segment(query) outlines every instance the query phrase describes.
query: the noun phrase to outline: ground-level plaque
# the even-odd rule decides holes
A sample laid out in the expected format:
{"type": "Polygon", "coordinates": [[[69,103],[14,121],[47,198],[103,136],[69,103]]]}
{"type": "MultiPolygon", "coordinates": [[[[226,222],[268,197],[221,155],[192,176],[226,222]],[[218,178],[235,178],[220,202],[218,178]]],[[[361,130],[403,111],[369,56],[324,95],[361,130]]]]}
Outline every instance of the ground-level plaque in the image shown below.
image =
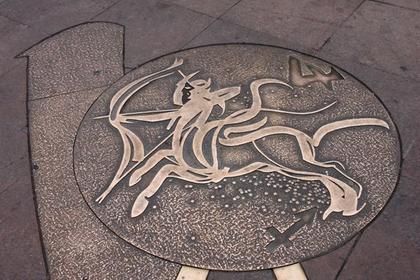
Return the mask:
{"type": "MultiPolygon", "coordinates": [[[[151,61],[131,71],[88,99],[68,101],[84,103],[77,118],[66,118],[65,124],[75,128],[65,139],[56,133],[49,138],[60,150],[60,144],[71,156],[57,159],[71,176],[71,198],[54,201],[45,194],[43,178],[53,174],[35,176],[35,189],[39,197],[41,216],[46,214],[42,204],[61,207],[60,213],[53,218],[57,221],[68,219],[65,209],[73,199],[84,204],[77,210],[92,218],[111,236],[143,255],[176,266],[177,274],[155,279],[206,279],[209,270],[245,271],[277,268],[275,275],[291,273],[279,269],[325,253],[342,245],[371,222],[388,201],[397,182],[400,164],[400,147],[396,127],[380,100],[356,78],[325,61],[290,50],[269,46],[245,44],[227,44],[207,46],[176,52],[151,61]]],[[[32,124],[31,133],[41,139],[45,131],[32,124]]],[[[34,141],[35,148],[48,152],[43,141],[34,141]]],[[[57,171],[51,183],[59,180],[64,168],[57,171]]],[[[167,275],[173,273],[170,265],[162,265],[167,275]]],[[[115,252],[117,260],[126,257],[115,252]]]]}

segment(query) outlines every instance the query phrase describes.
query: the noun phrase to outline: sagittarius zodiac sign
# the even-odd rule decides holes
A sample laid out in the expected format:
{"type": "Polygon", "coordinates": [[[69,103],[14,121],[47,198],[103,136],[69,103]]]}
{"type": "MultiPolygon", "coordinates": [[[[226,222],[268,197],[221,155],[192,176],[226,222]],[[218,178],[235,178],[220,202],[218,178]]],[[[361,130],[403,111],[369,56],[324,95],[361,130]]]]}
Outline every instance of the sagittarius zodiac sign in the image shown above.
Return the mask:
{"type": "Polygon", "coordinates": [[[129,176],[129,187],[141,182],[143,176],[157,166],[161,166],[149,184],[137,197],[132,207],[131,218],[141,215],[147,207],[150,199],[159,189],[167,178],[178,178],[192,183],[201,184],[220,181],[225,178],[241,176],[257,171],[268,173],[275,172],[292,178],[309,181],[319,181],[328,189],[330,196],[330,205],[323,215],[324,220],[333,212],[341,212],[345,216],[355,215],[365,206],[357,207],[362,190],[362,185],[346,174],[344,166],[338,161],[319,162],[316,158],[316,150],[325,135],[331,132],[352,127],[367,126],[377,126],[390,129],[385,121],[374,118],[360,118],[335,121],[322,126],[311,136],[295,128],[286,126],[267,126],[267,117],[261,116],[261,112],[268,112],[297,115],[309,115],[319,113],[333,106],[336,102],[314,111],[296,112],[263,108],[259,89],[267,84],[292,89],[292,84],[301,86],[318,80],[329,88],[332,80],[344,79],[332,67],[330,73],[324,74],[314,67],[310,68],[312,75],[302,76],[299,61],[293,58],[289,60],[290,70],[300,72],[297,76],[290,75],[290,83],[273,78],[256,79],[250,83],[250,91],[252,98],[252,105],[245,109],[240,109],[222,118],[227,101],[241,94],[241,86],[228,87],[213,91],[211,87],[211,80],[192,79],[198,72],[186,75],[178,69],[183,63],[183,59],[176,59],[172,65],[164,69],[133,81],[122,88],[111,98],[109,115],[96,118],[107,118],[112,126],[119,131],[124,147],[121,163],[109,186],[97,199],[100,204],[123,178],[129,176]],[[122,113],[123,107],[130,98],[152,82],[177,73],[181,76],[173,94],[173,104],[179,108],[164,110],[127,113],[122,113]],[[298,149],[294,151],[306,165],[306,170],[284,166],[272,159],[259,148],[256,141],[271,135],[292,135],[297,142],[298,149]],[[128,128],[128,124],[134,124],[138,122],[162,122],[169,121],[167,128],[170,134],[146,154],[141,138],[128,128]],[[219,159],[219,149],[243,145],[251,144],[263,160],[237,167],[225,166],[219,159]],[[209,118],[216,106],[221,107],[222,113],[217,119],[209,118]],[[162,145],[171,139],[171,148],[163,150],[162,145]],[[191,164],[187,158],[194,157],[197,164],[191,164]],[[187,137],[193,141],[186,141],[187,137]]]}

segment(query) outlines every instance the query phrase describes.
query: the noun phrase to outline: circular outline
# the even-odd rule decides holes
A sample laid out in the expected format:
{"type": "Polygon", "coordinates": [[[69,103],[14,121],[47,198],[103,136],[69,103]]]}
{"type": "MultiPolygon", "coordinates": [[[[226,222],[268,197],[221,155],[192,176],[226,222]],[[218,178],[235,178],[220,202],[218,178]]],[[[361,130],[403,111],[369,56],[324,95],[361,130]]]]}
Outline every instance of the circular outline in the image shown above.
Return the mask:
{"type": "MultiPolygon", "coordinates": [[[[396,191],[400,181],[403,161],[402,139],[397,126],[389,110],[384,103],[374,91],[362,81],[352,74],[333,63],[310,54],[288,48],[268,44],[250,43],[243,42],[245,43],[221,43],[202,45],[178,50],[158,56],[138,65],[122,76],[107,87],[93,102],[89,107],[83,117],[77,129],[73,142],[73,148],[72,153],[73,157],[72,164],[74,177],[80,193],[87,206],[98,220],[110,231],[119,238],[134,248],[155,257],[181,266],[185,266],[184,264],[158,256],[136,246],[117,234],[117,233],[101,220],[96,213],[91,207],[84,195],[81,189],[76,175],[75,168],[74,154],[76,141],[81,126],[91,108],[106,91],[115,84],[121,81],[129,73],[140,68],[149,63],[160,59],[167,56],[186,51],[202,48],[216,46],[228,46],[245,45],[275,48],[293,52],[321,61],[334,67],[338,70],[350,76],[366,88],[378,100],[385,110],[393,124],[396,132],[399,145],[399,167],[395,185],[388,199],[383,206],[371,220],[360,230],[350,235],[347,240],[333,248],[313,256],[300,259],[298,262],[290,263],[279,267],[283,267],[304,262],[316,258],[323,256],[342,247],[354,239],[357,235],[361,236],[366,229],[380,216],[393,197],[396,191]]],[[[215,271],[238,272],[244,272],[259,271],[267,269],[274,269],[278,267],[265,267],[258,270],[226,270],[206,268],[196,266],[187,264],[190,267],[215,271]]]]}

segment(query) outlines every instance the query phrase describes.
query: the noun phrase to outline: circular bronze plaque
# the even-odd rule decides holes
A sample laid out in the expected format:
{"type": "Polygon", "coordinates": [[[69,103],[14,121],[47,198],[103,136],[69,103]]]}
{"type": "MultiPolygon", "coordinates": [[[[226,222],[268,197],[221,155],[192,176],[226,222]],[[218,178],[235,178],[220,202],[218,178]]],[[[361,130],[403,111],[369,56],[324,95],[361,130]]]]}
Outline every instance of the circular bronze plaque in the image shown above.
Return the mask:
{"type": "Polygon", "coordinates": [[[286,49],[257,45],[234,45],[200,47],[171,54],[152,61],[130,72],[104,92],[93,104],[80,126],[74,148],[74,168],[80,191],[96,216],[114,233],[134,246],[156,256],[188,266],[221,270],[254,270],[283,266],[316,256],[340,246],[371,222],[390,198],[397,181],[400,163],[400,148],[396,128],[385,108],[374,94],[355,78],[327,62],[286,49]]]}

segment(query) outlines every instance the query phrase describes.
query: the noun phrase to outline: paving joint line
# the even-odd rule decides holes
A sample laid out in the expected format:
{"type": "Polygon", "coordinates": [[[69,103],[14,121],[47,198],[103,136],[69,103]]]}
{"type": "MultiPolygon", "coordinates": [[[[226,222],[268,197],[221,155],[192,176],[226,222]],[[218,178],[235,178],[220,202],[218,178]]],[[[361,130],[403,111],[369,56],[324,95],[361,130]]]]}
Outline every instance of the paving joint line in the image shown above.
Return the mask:
{"type": "Polygon", "coordinates": [[[8,69],[3,73],[0,75],[0,80],[2,79],[8,74],[12,71],[16,69],[16,68],[20,66],[17,64],[13,66],[11,67],[13,68],[8,69]]]}
{"type": "Polygon", "coordinates": [[[184,44],[181,48],[182,49],[183,49],[194,40],[204,32],[218,20],[223,16],[229,11],[241,2],[243,0],[239,0],[236,2],[228,8],[225,11],[215,18],[211,17],[213,18],[213,21],[209,24],[202,30],[191,39],[184,44]]]}
{"type": "Polygon", "coordinates": [[[26,28],[30,28],[30,25],[27,24],[19,21],[2,13],[0,13],[0,16],[8,20],[13,22],[14,23],[24,26],[26,28]]]}
{"type": "Polygon", "coordinates": [[[166,4],[172,6],[174,6],[180,8],[185,9],[192,12],[205,16],[207,16],[211,18],[215,19],[217,18],[213,16],[200,11],[195,10],[191,8],[180,5],[180,4],[169,2],[165,0],[161,0],[157,2],[159,3],[166,4]]]}
{"type": "Polygon", "coordinates": [[[376,3],[388,6],[390,6],[394,7],[408,10],[418,12],[420,12],[420,10],[419,9],[407,7],[391,3],[385,2],[386,1],[374,0],[367,0],[370,2],[376,3]]]}
{"type": "Polygon", "coordinates": [[[327,45],[327,44],[336,33],[343,25],[346,21],[354,15],[354,13],[368,0],[363,0],[354,8],[352,12],[339,23],[333,30],[331,34],[324,42],[320,47],[315,50],[320,51],[327,45]]]}
{"type": "Polygon", "coordinates": [[[90,18],[89,19],[89,20],[93,20],[101,15],[112,8],[112,7],[125,0],[117,0],[117,1],[111,4],[107,7],[106,7],[101,11],[97,14],[93,16],[90,18]]]}
{"type": "Polygon", "coordinates": [[[358,244],[364,232],[364,230],[362,230],[355,238],[355,240],[349,251],[346,256],[342,264],[337,272],[336,277],[335,275],[334,280],[338,280],[338,279],[340,275],[344,269],[348,261],[354,250],[358,244]]]}
{"type": "Polygon", "coordinates": [[[409,154],[409,153],[413,147],[417,139],[415,138],[413,139],[412,139],[405,152],[403,153],[402,158],[404,160],[406,159],[409,154]]]}
{"type": "Polygon", "coordinates": [[[374,70],[382,72],[386,74],[400,78],[405,79],[405,81],[410,82],[419,83],[420,79],[416,79],[412,77],[405,75],[394,73],[378,67],[374,65],[363,64],[363,63],[351,61],[347,59],[341,60],[345,63],[338,63],[340,58],[335,54],[330,52],[322,53],[322,50],[316,50],[313,54],[319,57],[324,60],[329,61],[336,62],[334,63],[342,69],[350,68],[352,67],[344,67],[340,65],[346,64],[355,65],[359,67],[363,67],[370,68],[374,70]],[[329,56],[333,58],[330,58],[324,56],[329,56]]]}
{"type": "Polygon", "coordinates": [[[27,59],[26,72],[26,100],[25,104],[26,114],[26,140],[28,160],[28,166],[30,174],[30,180],[33,204],[34,208],[34,212],[37,227],[38,237],[38,241],[41,247],[42,257],[44,265],[43,274],[45,273],[45,280],[51,280],[50,265],[42,232],[40,217],[39,215],[38,200],[35,189],[34,168],[33,170],[34,163],[32,158],[31,135],[30,131],[29,102],[29,81],[28,77],[29,73],[29,63],[27,59]]]}
{"type": "Polygon", "coordinates": [[[112,83],[101,86],[89,88],[86,88],[78,90],[68,92],[64,92],[53,95],[46,96],[44,97],[35,98],[29,99],[28,97],[28,102],[38,101],[42,100],[47,99],[58,97],[82,92],[91,91],[99,89],[104,89],[104,90],[113,84],[115,82],[112,82],[112,83]]]}
{"type": "Polygon", "coordinates": [[[412,176],[408,176],[404,174],[402,174],[401,173],[400,178],[402,178],[406,179],[413,183],[418,183],[418,179],[417,181],[416,179],[411,177],[412,176]]]}
{"type": "MultiPolygon", "coordinates": [[[[225,19],[218,19],[219,21],[231,24],[245,29],[249,31],[257,33],[264,36],[271,37],[274,39],[284,42],[286,44],[291,44],[300,49],[297,50],[309,54],[314,55],[317,50],[315,48],[307,47],[291,41],[285,40],[281,38],[271,34],[265,31],[261,31],[248,27],[232,21],[225,19]]],[[[284,46],[278,45],[280,46],[278,47],[286,47],[284,46]]],[[[259,42],[254,42],[257,43],[259,42]]]]}

